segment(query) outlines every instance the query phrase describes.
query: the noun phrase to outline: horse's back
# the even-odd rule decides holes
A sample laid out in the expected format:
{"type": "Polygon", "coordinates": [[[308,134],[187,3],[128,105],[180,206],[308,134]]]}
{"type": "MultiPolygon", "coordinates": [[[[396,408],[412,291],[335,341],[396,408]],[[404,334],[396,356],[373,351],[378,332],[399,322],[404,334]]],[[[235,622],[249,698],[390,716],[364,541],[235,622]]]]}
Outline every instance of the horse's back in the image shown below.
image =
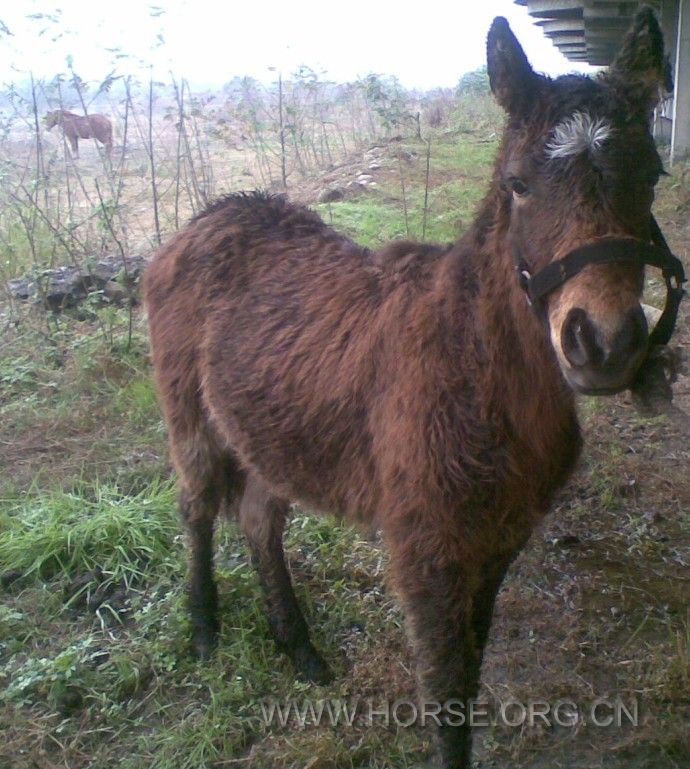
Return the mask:
{"type": "Polygon", "coordinates": [[[169,382],[185,382],[185,392],[209,418],[222,440],[281,493],[346,513],[358,509],[366,516],[372,500],[350,499],[353,488],[371,488],[371,437],[368,427],[388,315],[381,268],[367,251],[325,225],[317,214],[276,197],[255,194],[228,196],[200,215],[158,252],[146,275],[146,293],[155,365],[160,388],[172,392],[169,382]],[[348,467],[364,476],[354,487],[347,475],[348,467]]]}

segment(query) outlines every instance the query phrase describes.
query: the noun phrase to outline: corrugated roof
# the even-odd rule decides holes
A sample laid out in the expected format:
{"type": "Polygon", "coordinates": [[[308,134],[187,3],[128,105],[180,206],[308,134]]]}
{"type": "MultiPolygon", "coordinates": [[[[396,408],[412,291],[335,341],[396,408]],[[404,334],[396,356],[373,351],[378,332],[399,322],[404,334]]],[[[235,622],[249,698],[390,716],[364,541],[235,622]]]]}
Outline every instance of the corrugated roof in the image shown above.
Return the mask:
{"type": "MultiPolygon", "coordinates": [[[[637,2],[613,0],[586,0],[585,2],[573,0],[516,0],[516,4],[527,7],[529,13],[543,29],[544,33],[569,60],[587,62],[594,65],[608,65],[612,60],[621,43],[622,36],[629,27],[631,20],[641,3],[637,2]]],[[[658,3],[647,3],[658,7],[658,3]]]]}

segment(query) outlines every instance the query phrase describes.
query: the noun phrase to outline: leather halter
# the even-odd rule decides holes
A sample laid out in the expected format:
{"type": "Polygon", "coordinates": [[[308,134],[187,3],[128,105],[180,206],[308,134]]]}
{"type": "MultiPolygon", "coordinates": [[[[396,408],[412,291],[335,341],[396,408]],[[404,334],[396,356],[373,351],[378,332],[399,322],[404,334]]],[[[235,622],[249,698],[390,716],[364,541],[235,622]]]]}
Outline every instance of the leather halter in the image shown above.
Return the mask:
{"type": "Polygon", "coordinates": [[[533,275],[528,264],[517,247],[514,252],[515,264],[519,282],[534,310],[542,319],[547,318],[544,297],[576,275],[586,266],[592,264],[617,264],[634,266],[641,268],[648,265],[661,269],[665,281],[667,294],[665,307],[659,320],[649,337],[648,343],[650,348],[655,345],[667,345],[674,329],[681,300],[685,292],[681,286],[686,280],[682,263],[671,251],[653,215],[651,221],[651,242],[645,242],[639,239],[606,237],[573,250],[561,259],[551,263],[533,275]]]}

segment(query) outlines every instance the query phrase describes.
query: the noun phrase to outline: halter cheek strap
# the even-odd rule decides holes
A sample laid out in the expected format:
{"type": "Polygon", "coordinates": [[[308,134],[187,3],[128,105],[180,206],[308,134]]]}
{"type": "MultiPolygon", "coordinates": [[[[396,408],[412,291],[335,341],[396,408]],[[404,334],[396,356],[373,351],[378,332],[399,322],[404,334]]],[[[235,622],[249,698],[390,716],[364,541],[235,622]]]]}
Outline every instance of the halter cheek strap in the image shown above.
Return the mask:
{"type": "Polygon", "coordinates": [[[532,276],[530,268],[519,249],[515,250],[515,265],[520,285],[525,292],[532,307],[541,318],[546,318],[545,297],[576,275],[585,267],[591,264],[622,264],[641,268],[648,265],[661,269],[665,281],[667,294],[665,307],[659,320],[649,337],[649,347],[668,344],[674,329],[680,303],[685,292],[682,287],[685,277],[683,266],[680,260],[672,254],[656,220],[651,218],[651,243],[631,238],[604,238],[575,249],[559,260],[551,263],[532,276]]]}

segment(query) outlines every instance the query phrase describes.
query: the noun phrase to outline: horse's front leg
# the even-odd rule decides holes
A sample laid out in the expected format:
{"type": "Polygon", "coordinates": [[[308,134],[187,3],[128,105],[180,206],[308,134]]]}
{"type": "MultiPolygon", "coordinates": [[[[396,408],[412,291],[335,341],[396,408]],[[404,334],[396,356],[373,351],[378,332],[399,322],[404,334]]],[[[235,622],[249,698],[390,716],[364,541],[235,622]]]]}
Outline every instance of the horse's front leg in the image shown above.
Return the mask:
{"type": "Polygon", "coordinates": [[[388,537],[392,558],[392,568],[396,586],[402,597],[414,648],[421,691],[420,714],[426,714],[425,722],[434,724],[437,731],[441,766],[445,769],[468,769],[471,765],[471,702],[476,699],[479,687],[481,662],[494,600],[506,566],[493,570],[484,578],[482,566],[486,556],[459,545],[455,549],[448,543],[453,541],[452,532],[444,531],[433,532],[427,527],[407,537],[394,535],[388,537]]]}

